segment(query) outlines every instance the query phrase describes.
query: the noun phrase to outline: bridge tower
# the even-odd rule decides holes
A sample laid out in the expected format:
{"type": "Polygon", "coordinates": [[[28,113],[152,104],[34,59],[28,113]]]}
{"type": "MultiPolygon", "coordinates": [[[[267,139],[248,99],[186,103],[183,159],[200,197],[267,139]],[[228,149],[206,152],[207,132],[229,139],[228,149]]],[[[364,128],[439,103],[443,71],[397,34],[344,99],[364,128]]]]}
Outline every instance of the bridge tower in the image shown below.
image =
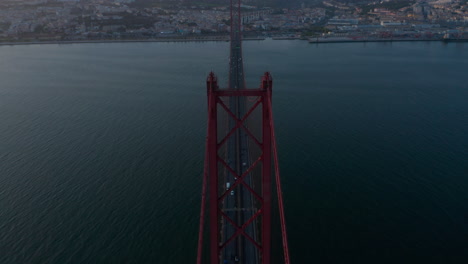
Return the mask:
{"type": "Polygon", "coordinates": [[[208,119],[202,192],[198,246],[197,264],[201,264],[203,260],[205,213],[208,212],[208,228],[207,233],[209,253],[205,258],[210,261],[203,263],[220,264],[236,263],[255,264],[271,264],[271,228],[273,192],[273,182],[275,182],[283,246],[284,263],[289,264],[289,256],[277,151],[272,110],[272,78],[269,72],[264,73],[259,89],[246,89],[242,53],[242,35],[241,0],[230,0],[231,12],[229,80],[227,89],[220,89],[215,73],[211,72],[207,78],[208,119]]]}

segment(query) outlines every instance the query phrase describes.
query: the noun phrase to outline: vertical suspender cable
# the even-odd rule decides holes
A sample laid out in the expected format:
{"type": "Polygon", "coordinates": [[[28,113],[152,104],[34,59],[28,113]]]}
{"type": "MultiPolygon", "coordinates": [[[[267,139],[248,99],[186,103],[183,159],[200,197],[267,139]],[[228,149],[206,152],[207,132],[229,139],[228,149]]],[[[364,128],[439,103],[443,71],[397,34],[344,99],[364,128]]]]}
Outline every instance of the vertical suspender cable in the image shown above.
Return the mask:
{"type": "Polygon", "coordinates": [[[274,161],[275,171],[275,177],[279,208],[282,237],[285,264],[290,264],[289,251],[285,219],[283,200],[282,193],[280,178],[279,166],[276,141],[273,117],[272,111],[271,94],[270,92],[267,92],[267,96],[268,106],[270,109],[269,114],[270,112],[270,117],[272,136],[272,144],[274,161]]]}
{"type": "MultiPolygon", "coordinates": [[[[203,237],[204,226],[205,216],[206,194],[206,190],[208,174],[208,140],[210,136],[209,133],[209,125],[207,125],[207,133],[205,146],[204,169],[202,188],[202,194],[200,214],[199,231],[198,241],[197,260],[197,264],[201,264],[202,262],[203,237]]],[[[211,102],[208,102],[209,107],[211,104],[211,102]]],[[[210,122],[210,118],[208,118],[208,122],[210,122]]],[[[209,111],[208,114],[209,116],[209,111]]]]}
{"type": "Polygon", "coordinates": [[[205,216],[206,192],[207,179],[208,173],[207,162],[208,164],[208,152],[206,149],[205,154],[204,171],[202,189],[202,194],[200,214],[199,232],[198,241],[198,243],[197,264],[201,264],[202,259],[203,237],[204,226],[205,216]]]}

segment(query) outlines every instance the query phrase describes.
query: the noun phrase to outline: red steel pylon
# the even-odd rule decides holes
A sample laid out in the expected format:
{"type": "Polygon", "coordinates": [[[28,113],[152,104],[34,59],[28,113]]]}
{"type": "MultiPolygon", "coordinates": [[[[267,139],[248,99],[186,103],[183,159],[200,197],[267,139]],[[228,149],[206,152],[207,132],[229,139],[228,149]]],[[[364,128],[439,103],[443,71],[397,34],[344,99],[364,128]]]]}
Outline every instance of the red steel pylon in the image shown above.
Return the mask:
{"type": "Polygon", "coordinates": [[[219,89],[216,76],[211,72],[207,79],[208,111],[208,125],[206,143],[205,161],[202,192],[202,199],[198,245],[197,264],[202,264],[203,243],[205,220],[205,203],[208,195],[209,231],[210,264],[226,263],[221,257],[224,248],[237,238],[242,237],[249,243],[253,244],[259,253],[258,260],[263,264],[270,264],[271,259],[272,168],[274,168],[283,246],[284,262],[290,264],[289,255],[279,169],[277,150],[272,111],[272,79],[270,73],[266,72],[262,78],[261,87],[257,89],[219,89]],[[230,137],[234,135],[236,130],[243,130],[261,151],[259,157],[242,173],[236,172],[219,154],[220,148],[224,146],[230,137]],[[235,221],[224,212],[221,205],[226,197],[239,186],[245,188],[258,202],[259,206],[248,220],[240,223],[235,221]],[[239,116],[226,105],[226,99],[231,97],[246,98],[256,98],[243,116],[239,116]],[[254,133],[243,123],[257,108],[261,108],[261,142],[255,137],[254,133]],[[224,137],[218,134],[218,119],[222,113],[235,121],[235,125],[224,137]],[[250,174],[260,178],[261,185],[258,191],[243,180],[250,174]],[[247,226],[255,222],[260,228],[261,238],[252,237],[246,230],[247,226]],[[226,171],[232,174],[236,180],[228,187],[221,186],[220,181],[226,174],[221,171],[226,171]],[[223,235],[221,221],[233,225],[235,232],[231,235],[223,235]],[[261,166],[261,173],[254,175],[253,170],[261,166]]]}

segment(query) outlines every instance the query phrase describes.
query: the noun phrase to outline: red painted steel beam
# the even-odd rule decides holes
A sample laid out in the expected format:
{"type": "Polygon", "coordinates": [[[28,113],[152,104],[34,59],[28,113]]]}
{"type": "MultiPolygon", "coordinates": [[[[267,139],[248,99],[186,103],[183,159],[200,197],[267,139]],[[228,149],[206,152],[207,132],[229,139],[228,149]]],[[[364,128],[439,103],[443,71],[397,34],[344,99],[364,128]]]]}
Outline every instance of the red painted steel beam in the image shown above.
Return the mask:
{"type": "Polygon", "coordinates": [[[198,242],[197,257],[197,264],[201,264],[202,258],[203,240],[203,236],[205,221],[205,214],[206,196],[208,172],[208,144],[209,132],[208,125],[207,130],[207,135],[205,145],[205,151],[204,170],[202,184],[202,192],[201,207],[200,211],[199,230],[198,242]]]}
{"type": "Polygon", "coordinates": [[[261,246],[252,238],[247,234],[246,235],[245,230],[247,227],[249,225],[260,215],[263,213],[261,208],[240,227],[228,216],[223,212],[221,212],[221,214],[226,220],[232,224],[235,229],[236,227],[236,233],[231,236],[225,243],[220,246],[221,250],[223,248],[234,240],[237,236],[242,235],[252,242],[259,250],[263,250],[262,246],[261,246]]]}
{"type": "Polygon", "coordinates": [[[219,90],[217,91],[217,95],[221,97],[226,96],[230,97],[231,96],[263,96],[263,95],[265,91],[257,89],[240,89],[236,90],[232,89],[227,89],[225,90],[219,90]]]}
{"type": "Polygon", "coordinates": [[[271,151],[271,134],[272,132],[270,119],[271,117],[271,107],[268,96],[271,96],[272,83],[271,76],[266,72],[262,80],[262,85],[261,89],[267,93],[262,98],[263,102],[262,109],[262,152],[263,157],[262,182],[263,212],[262,225],[262,246],[263,250],[262,259],[262,264],[270,264],[271,260],[271,200],[272,183],[271,180],[271,162],[272,158],[271,151]]]}
{"type": "Polygon", "coordinates": [[[230,130],[226,136],[222,139],[218,145],[219,149],[230,137],[237,129],[242,128],[259,147],[261,147],[261,144],[248,128],[247,129],[243,123],[252,113],[260,104],[263,100],[257,100],[257,101],[241,119],[240,119],[236,116],[230,110],[218,96],[217,101],[228,114],[230,116],[236,121],[236,126],[230,130]]]}
{"type": "Polygon", "coordinates": [[[290,264],[289,249],[287,237],[287,232],[286,228],[284,208],[282,192],[280,177],[279,164],[277,146],[274,128],[274,125],[272,109],[272,99],[271,90],[267,90],[268,98],[267,102],[269,106],[270,110],[270,117],[272,142],[273,154],[275,173],[275,177],[277,194],[279,207],[280,219],[283,247],[283,251],[285,264],[290,264]]]}
{"type": "Polygon", "coordinates": [[[210,199],[209,203],[210,219],[210,255],[211,263],[219,263],[219,255],[218,250],[219,244],[218,219],[218,204],[217,200],[218,192],[218,181],[217,150],[218,152],[217,143],[217,103],[216,90],[218,89],[216,78],[213,73],[210,73],[207,83],[208,101],[209,108],[208,111],[208,144],[209,176],[209,191],[210,199]]]}
{"type": "Polygon", "coordinates": [[[208,110],[208,125],[206,143],[205,164],[202,194],[202,205],[200,217],[197,264],[201,264],[203,241],[204,207],[207,192],[205,187],[209,186],[209,225],[210,263],[215,264],[220,263],[220,254],[223,247],[228,244],[237,236],[243,236],[257,247],[261,256],[262,264],[271,264],[271,220],[272,186],[272,165],[275,169],[276,187],[278,198],[283,249],[286,264],[290,264],[282,194],[281,188],[277,150],[272,111],[272,79],[269,73],[264,74],[260,89],[226,90],[219,90],[215,74],[210,73],[207,80],[208,110]],[[245,171],[240,176],[218,155],[217,151],[233,133],[230,133],[218,143],[217,127],[218,109],[218,103],[238,123],[233,130],[244,129],[250,137],[254,139],[261,149],[262,153],[254,163],[245,171]],[[219,207],[219,202],[230,192],[240,184],[245,187],[260,201],[261,207],[254,216],[241,226],[234,223],[219,207]],[[242,118],[233,114],[220,98],[233,96],[255,96],[257,100],[254,105],[242,118]],[[259,104],[262,104],[262,141],[261,144],[243,124],[245,120],[259,104]],[[261,176],[261,194],[258,194],[243,180],[261,160],[262,164],[261,176]],[[219,193],[218,161],[228,171],[238,178],[227,190],[219,193]],[[261,214],[261,245],[245,232],[246,226],[256,219],[261,214]],[[223,238],[224,242],[220,240],[219,220],[225,218],[237,229],[234,236],[223,238]]]}
{"type": "Polygon", "coordinates": [[[218,160],[229,172],[233,174],[233,176],[237,178],[231,186],[231,187],[226,190],[222,195],[218,197],[218,201],[224,200],[225,196],[226,196],[240,184],[241,184],[245,187],[262,203],[263,203],[263,198],[259,195],[244,182],[244,179],[262,159],[262,156],[259,156],[257,160],[243,173],[239,176],[225,161],[218,156],[218,160]]]}

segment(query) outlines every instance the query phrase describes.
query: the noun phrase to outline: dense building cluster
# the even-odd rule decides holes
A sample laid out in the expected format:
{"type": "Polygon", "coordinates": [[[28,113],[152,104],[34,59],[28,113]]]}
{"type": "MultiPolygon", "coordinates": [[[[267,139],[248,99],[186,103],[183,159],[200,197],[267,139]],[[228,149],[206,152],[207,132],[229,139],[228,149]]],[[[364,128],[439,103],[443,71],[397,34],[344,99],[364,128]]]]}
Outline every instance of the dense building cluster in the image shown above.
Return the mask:
{"type": "MultiPolygon", "coordinates": [[[[190,38],[205,36],[227,36],[229,31],[230,16],[228,3],[187,5],[187,2],[169,1],[158,1],[165,4],[141,5],[133,0],[7,0],[0,2],[0,41],[16,41],[113,39],[190,38]]],[[[295,8],[259,7],[253,2],[247,2],[242,6],[243,12],[242,22],[245,34],[253,36],[294,37],[344,37],[355,36],[359,37],[418,36],[431,37],[446,34],[465,34],[465,26],[468,22],[467,0],[417,0],[411,1],[391,0],[371,2],[367,1],[354,1],[324,0],[300,5],[295,8]]]]}

